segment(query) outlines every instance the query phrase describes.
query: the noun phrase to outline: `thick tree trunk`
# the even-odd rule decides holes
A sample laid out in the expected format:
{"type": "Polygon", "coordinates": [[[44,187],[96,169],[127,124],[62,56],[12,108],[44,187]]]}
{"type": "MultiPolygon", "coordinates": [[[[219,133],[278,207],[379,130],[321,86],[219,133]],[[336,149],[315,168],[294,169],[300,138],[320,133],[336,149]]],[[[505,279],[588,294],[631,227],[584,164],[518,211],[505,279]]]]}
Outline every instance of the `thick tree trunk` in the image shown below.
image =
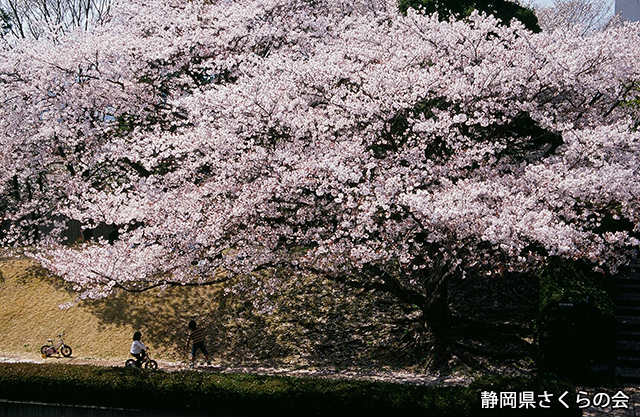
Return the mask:
{"type": "Polygon", "coordinates": [[[448,289],[445,281],[439,279],[439,282],[431,288],[427,303],[421,307],[426,324],[432,340],[432,354],[431,367],[438,368],[447,363],[451,356],[451,344],[452,340],[451,325],[451,314],[448,299],[448,289]]]}
{"type": "Polygon", "coordinates": [[[404,336],[402,342],[412,345],[417,343],[422,336],[428,336],[431,340],[431,351],[430,366],[435,369],[439,368],[448,362],[452,354],[452,344],[451,313],[448,298],[448,281],[452,275],[445,273],[434,273],[430,271],[422,271],[415,279],[426,283],[424,288],[413,287],[402,284],[396,276],[387,273],[371,265],[368,270],[372,277],[382,280],[382,284],[378,282],[364,285],[360,282],[346,279],[333,279],[347,285],[360,288],[380,290],[392,294],[401,302],[416,306],[423,312],[423,325],[415,328],[408,334],[404,336]]]}

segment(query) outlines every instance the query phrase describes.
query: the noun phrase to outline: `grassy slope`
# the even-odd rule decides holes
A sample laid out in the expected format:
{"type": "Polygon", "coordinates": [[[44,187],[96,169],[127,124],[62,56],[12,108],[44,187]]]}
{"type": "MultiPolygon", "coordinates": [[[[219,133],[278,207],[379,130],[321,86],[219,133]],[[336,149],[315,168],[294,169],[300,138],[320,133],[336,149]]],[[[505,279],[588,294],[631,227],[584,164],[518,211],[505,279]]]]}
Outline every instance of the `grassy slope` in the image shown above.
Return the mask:
{"type": "Polygon", "coordinates": [[[118,294],[108,300],[86,300],[76,302],[78,294],[60,278],[50,276],[34,262],[23,257],[15,258],[0,258],[0,355],[21,357],[29,359],[40,358],[39,350],[48,338],[54,338],[59,332],[65,332],[65,340],[73,349],[73,356],[85,359],[111,359],[127,357],[133,332],[140,329],[143,333],[143,341],[153,349],[152,353],[155,358],[171,360],[186,360],[186,323],[192,318],[206,322],[208,318],[201,314],[202,306],[206,305],[210,307],[215,294],[219,289],[211,287],[201,288],[173,288],[140,294],[118,294]],[[59,307],[66,303],[75,303],[65,310],[59,307]]]}
{"type": "MultiPolygon", "coordinates": [[[[47,365],[15,364],[0,364],[0,391],[5,398],[104,404],[95,398],[123,399],[123,403],[107,404],[134,408],[175,406],[181,408],[197,399],[199,409],[232,412],[242,408],[246,415],[306,415],[311,407],[319,416],[394,415],[479,415],[479,391],[487,389],[498,391],[533,390],[537,392],[548,390],[558,393],[572,388],[550,382],[518,378],[478,381],[468,387],[433,388],[359,382],[330,381],[189,372],[130,373],[125,367],[105,368],[70,365],[65,361],[58,363],[47,361],[47,365]],[[127,399],[125,394],[138,391],[130,389],[129,383],[143,384],[148,402],[140,405],[135,398],[127,399]],[[227,405],[228,410],[219,410],[220,401],[227,405]]],[[[24,258],[0,258],[0,355],[39,359],[39,348],[47,339],[62,331],[66,332],[66,340],[74,349],[74,357],[94,359],[119,359],[127,357],[133,330],[140,329],[144,334],[146,343],[154,349],[153,356],[160,359],[186,360],[187,354],[184,348],[187,322],[191,317],[207,324],[216,308],[217,288],[175,288],[136,295],[118,294],[106,300],[80,301],[67,309],[59,309],[60,305],[76,301],[77,293],[59,278],[49,276],[31,260],[24,258]]],[[[490,409],[490,416],[503,415],[490,409]]],[[[567,415],[580,415],[571,409],[567,415]]]]}

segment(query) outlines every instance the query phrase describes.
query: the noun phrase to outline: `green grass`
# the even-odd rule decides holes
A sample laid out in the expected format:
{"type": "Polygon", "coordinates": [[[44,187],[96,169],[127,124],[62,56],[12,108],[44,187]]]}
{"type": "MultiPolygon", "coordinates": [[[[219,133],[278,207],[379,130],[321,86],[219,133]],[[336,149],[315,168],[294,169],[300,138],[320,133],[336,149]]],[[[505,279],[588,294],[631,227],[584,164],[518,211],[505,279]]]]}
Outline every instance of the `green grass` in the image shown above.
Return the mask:
{"type": "MultiPolygon", "coordinates": [[[[81,365],[6,363],[0,365],[0,399],[19,401],[23,400],[63,404],[88,405],[141,409],[205,411],[223,415],[260,416],[347,416],[351,417],[364,416],[491,416],[510,415],[499,410],[481,410],[480,391],[524,390],[547,391],[557,393],[574,388],[553,381],[536,378],[494,377],[477,381],[468,386],[428,386],[358,381],[339,381],[316,378],[298,378],[235,374],[231,375],[191,371],[169,372],[81,365]]],[[[577,416],[581,413],[576,409],[566,411],[556,407],[548,411],[540,410],[527,412],[521,415],[577,416]]]]}

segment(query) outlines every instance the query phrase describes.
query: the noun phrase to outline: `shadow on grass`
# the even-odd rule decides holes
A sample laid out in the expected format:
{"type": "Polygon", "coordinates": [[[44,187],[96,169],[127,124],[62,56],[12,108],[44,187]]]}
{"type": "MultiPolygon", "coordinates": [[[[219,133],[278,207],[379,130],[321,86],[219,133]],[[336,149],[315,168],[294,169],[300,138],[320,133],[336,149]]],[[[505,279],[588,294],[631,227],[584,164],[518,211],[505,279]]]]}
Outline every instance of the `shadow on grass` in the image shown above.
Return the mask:
{"type": "Polygon", "coordinates": [[[98,318],[101,326],[113,325],[122,326],[130,326],[134,329],[142,332],[143,336],[142,341],[153,349],[168,349],[170,357],[172,353],[186,360],[187,352],[186,345],[188,333],[187,323],[191,320],[196,320],[200,326],[205,327],[205,333],[209,336],[207,341],[209,345],[215,332],[212,325],[214,313],[217,305],[216,296],[220,290],[214,287],[188,288],[173,287],[165,290],[153,290],[143,293],[129,293],[121,291],[106,298],[97,300],[86,300],[82,302],[82,307],[88,310],[98,318]]]}

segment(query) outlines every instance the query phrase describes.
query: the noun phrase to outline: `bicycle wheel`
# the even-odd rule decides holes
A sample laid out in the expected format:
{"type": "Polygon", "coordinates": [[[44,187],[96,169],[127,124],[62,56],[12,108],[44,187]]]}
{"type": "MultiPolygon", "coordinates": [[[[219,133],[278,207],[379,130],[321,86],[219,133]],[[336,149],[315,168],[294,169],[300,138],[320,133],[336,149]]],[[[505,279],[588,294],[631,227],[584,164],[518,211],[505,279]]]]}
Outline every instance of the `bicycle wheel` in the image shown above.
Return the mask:
{"type": "Polygon", "coordinates": [[[145,368],[148,369],[158,369],[158,365],[156,361],[154,360],[148,360],[145,364],[145,368]]]}
{"type": "Polygon", "coordinates": [[[43,345],[40,351],[42,355],[49,356],[48,349],[52,346],[48,345],[43,345]]]}
{"type": "Polygon", "coordinates": [[[70,357],[72,353],[72,349],[71,347],[67,345],[63,345],[60,350],[61,354],[65,357],[70,357]]]}
{"type": "Polygon", "coordinates": [[[136,366],[136,361],[133,359],[128,359],[125,363],[125,367],[130,367],[135,368],[136,366]]]}

